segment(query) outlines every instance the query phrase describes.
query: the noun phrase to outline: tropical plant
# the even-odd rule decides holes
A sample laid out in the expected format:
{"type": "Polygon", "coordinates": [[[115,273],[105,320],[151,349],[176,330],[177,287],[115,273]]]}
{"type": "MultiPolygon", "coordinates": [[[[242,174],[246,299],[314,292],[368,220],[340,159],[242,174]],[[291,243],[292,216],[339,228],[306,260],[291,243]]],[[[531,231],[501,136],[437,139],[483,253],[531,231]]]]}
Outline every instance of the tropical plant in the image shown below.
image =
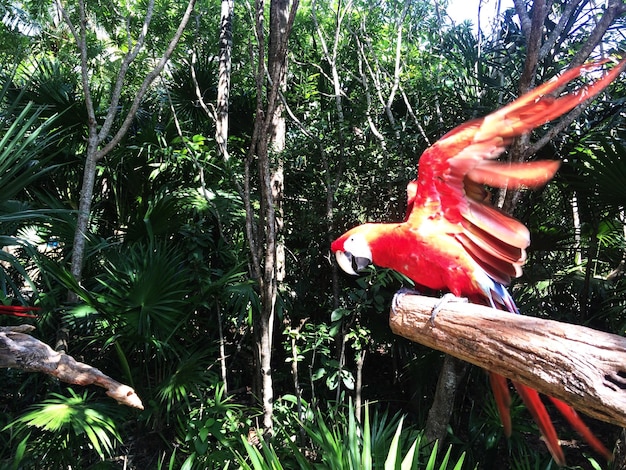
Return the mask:
{"type": "Polygon", "coordinates": [[[314,410],[312,421],[302,423],[312,446],[304,450],[294,445],[288,434],[282,435],[285,448],[280,452],[275,445],[260,438],[258,446],[253,445],[242,435],[242,441],[246,450],[247,458],[237,453],[238,460],[243,469],[258,470],[270,468],[275,469],[291,468],[295,465],[304,469],[322,468],[329,469],[386,469],[407,469],[442,470],[450,468],[457,470],[462,468],[465,457],[463,453],[455,463],[451,463],[451,447],[442,458],[438,460],[438,443],[434,444],[431,449],[420,449],[421,434],[409,429],[403,429],[404,418],[397,414],[390,417],[387,412],[375,412],[371,421],[369,413],[370,406],[366,404],[363,422],[358,424],[354,408],[351,403],[346,409],[314,410]]]}
{"type": "Polygon", "coordinates": [[[116,414],[115,405],[93,402],[93,395],[86,391],[79,393],[68,387],[68,395],[52,392],[49,397],[33,406],[23,414],[4,428],[11,430],[15,451],[11,468],[29,468],[56,469],[69,465],[79,468],[85,468],[97,462],[95,457],[101,461],[112,457],[122,440],[115,421],[116,414]]]}
{"type": "Polygon", "coordinates": [[[54,155],[54,146],[60,137],[55,132],[55,116],[43,117],[45,109],[28,102],[22,106],[23,96],[19,95],[9,102],[8,93],[12,84],[12,77],[8,76],[5,81],[0,92],[0,165],[0,246],[11,247],[0,251],[0,260],[4,261],[0,268],[0,282],[4,295],[10,294],[24,302],[22,285],[26,281],[31,289],[36,288],[27,271],[26,265],[14,254],[18,247],[27,252],[27,257],[35,257],[36,249],[28,239],[19,236],[20,229],[28,225],[36,223],[43,225],[50,216],[59,212],[40,208],[32,198],[33,193],[31,187],[35,181],[54,169],[49,163],[54,155]]]}

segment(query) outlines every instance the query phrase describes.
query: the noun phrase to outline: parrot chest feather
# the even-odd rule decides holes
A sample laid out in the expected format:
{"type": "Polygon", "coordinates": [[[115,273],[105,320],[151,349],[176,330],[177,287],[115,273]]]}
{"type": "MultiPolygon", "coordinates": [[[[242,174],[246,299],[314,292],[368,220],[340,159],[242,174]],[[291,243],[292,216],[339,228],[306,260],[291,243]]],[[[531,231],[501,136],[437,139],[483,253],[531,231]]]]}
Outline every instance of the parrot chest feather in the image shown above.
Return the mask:
{"type": "MultiPolygon", "coordinates": [[[[407,276],[417,284],[435,290],[449,290],[456,295],[468,295],[468,286],[476,284],[475,280],[485,273],[454,236],[462,230],[456,224],[452,224],[439,217],[423,219],[420,224],[407,223],[390,225],[388,233],[378,235],[370,244],[374,264],[396,270],[407,276]]],[[[478,293],[484,290],[477,284],[473,293],[478,293]]]]}

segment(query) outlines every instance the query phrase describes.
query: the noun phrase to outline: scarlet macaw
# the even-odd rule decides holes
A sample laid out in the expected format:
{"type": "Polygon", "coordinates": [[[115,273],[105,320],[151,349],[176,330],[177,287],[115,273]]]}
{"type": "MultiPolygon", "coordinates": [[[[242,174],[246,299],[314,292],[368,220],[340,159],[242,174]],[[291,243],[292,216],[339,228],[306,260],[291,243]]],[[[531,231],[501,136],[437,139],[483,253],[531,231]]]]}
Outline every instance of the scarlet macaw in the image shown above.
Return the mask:
{"type": "MultiPolygon", "coordinates": [[[[453,129],[423,153],[419,162],[418,179],[409,183],[406,221],[399,223],[369,223],[353,228],[330,245],[340,267],[349,274],[356,274],[370,264],[393,269],[407,276],[419,286],[446,291],[474,302],[513,312],[519,311],[506,288],[512,278],[520,276],[530,241],[529,231],[523,224],[491,205],[484,185],[500,188],[538,187],[549,181],[558,169],[559,161],[538,161],[512,164],[495,161],[503,152],[512,139],[564,114],[601,92],[626,66],[624,59],[600,79],[569,94],[556,98],[548,95],[579,76],[582,71],[596,68],[605,62],[593,63],[570,69],[557,78],[538,87],[506,106],[481,119],[472,120],[453,129]]],[[[537,391],[514,381],[515,387],[535,420],[555,461],[564,466],[565,459],[552,423],[537,391]]],[[[593,448],[610,461],[613,455],[589,430],[573,408],[561,401],[551,397],[557,408],[593,448]]],[[[510,400],[507,379],[495,373],[490,373],[490,380],[506,436],[511,435],[510,400]]]]}

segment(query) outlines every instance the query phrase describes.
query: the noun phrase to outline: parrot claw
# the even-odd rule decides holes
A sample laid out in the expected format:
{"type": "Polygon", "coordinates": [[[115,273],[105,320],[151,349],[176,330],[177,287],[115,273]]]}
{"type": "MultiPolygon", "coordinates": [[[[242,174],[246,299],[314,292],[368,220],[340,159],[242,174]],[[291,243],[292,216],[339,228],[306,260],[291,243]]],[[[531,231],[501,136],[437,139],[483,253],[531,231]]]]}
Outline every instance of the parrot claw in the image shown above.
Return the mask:
{"type": "Polygon", "coordinates": [[[444,306],[449,302],[468,303],[468,299],[463,297],[458,297],[451,293],[446,293],[439,299],[433,308],[431,312],[430,322],[432,327],[434,325],[435,317],[444,306]]]}
{"type": "Polygon", "coordinates": [[[392,313],[395,315],[397,312],[398,299],[402,296],[405,295],[420,295],[420,292],[411,288],[403,287],[397,291],[394,295],[391,306],[392,313]]]}

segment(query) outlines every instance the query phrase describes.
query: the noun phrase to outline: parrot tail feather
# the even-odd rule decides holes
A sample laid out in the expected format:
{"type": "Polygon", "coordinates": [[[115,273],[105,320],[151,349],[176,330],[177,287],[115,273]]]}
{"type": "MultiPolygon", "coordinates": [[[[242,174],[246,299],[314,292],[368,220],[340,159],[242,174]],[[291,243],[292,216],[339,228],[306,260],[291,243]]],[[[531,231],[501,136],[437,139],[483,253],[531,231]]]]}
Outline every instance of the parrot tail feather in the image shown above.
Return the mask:
{"type": "Polygon", "coordinates": [[[544,405],[537,391],[520,383],[514,382],[513,383],[518,393],[538,426],[547,447],[556,463],[560,466],[565,466],[565,458],[555,429],[544,405]]]}
{"type": "Polygon", "coordinates": [[[571,406],[560,400],[553,397],[549,397],[557,409],[582,438],[597,452],[605,458],[609,462],[613,460],[613,456],[612,452],[608,450],[592,432],[582,420],[577,413],[571,406]]]}
{"type": "Polygon", "coordinates": [[[495,401],[504,430],[504,433],[507,438],[510,438],[512,433],[512,424],[510,412],[511,399],[508,387],[508,383],[506,378],[496,373],[490,372],[489,375],[490,384],[493,392],[495,401]]]}

